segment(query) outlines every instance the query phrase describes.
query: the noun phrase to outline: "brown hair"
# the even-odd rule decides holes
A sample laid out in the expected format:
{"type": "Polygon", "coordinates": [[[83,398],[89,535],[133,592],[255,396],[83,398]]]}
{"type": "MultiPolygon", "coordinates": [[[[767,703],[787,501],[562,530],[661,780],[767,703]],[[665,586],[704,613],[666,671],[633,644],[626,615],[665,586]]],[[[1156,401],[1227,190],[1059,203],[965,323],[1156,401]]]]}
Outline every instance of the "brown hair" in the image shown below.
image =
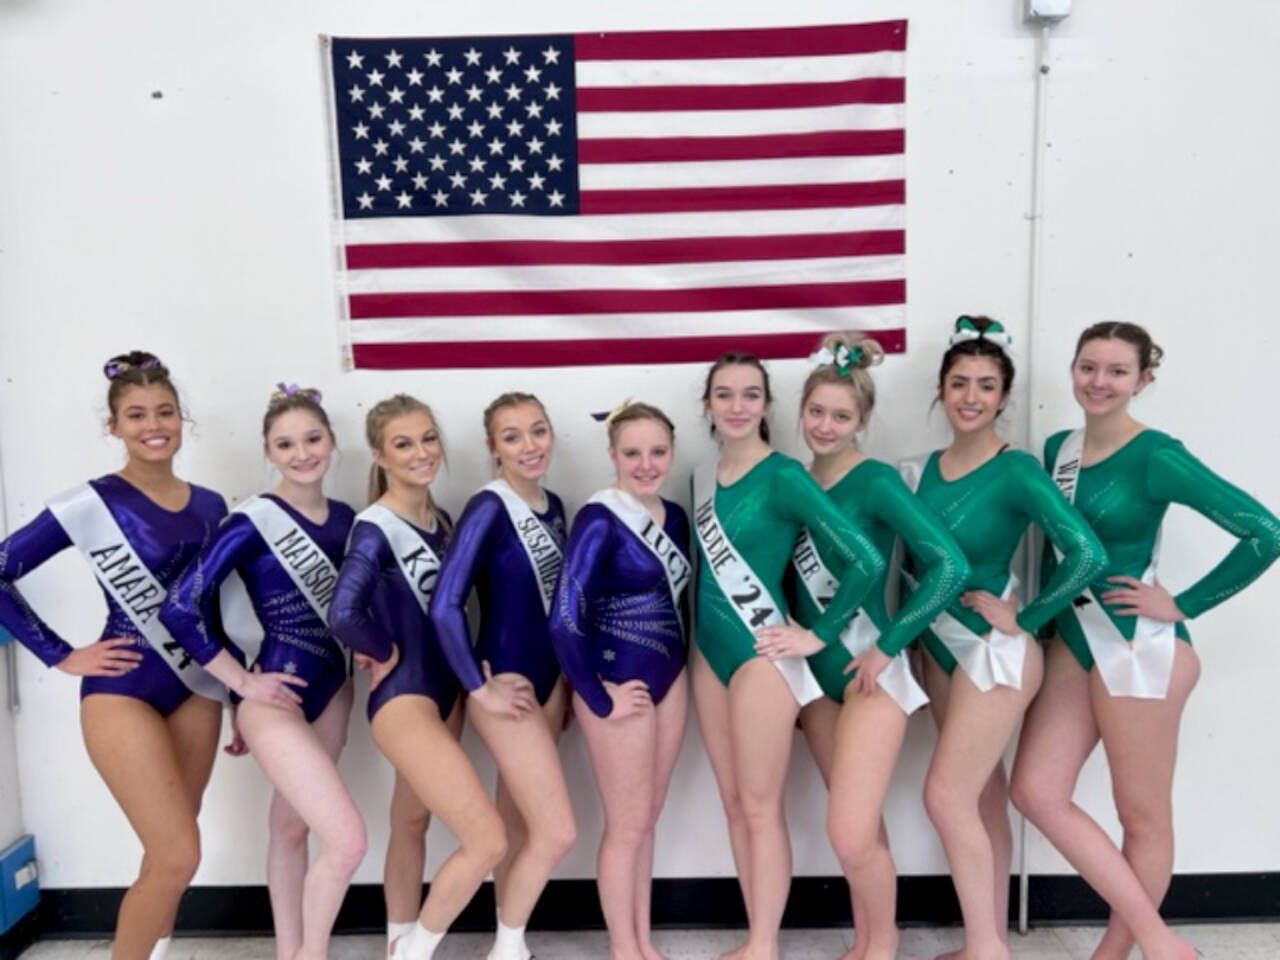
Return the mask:
{"type": "Polygon", "coordinates": [[[960,329],[961,321],[969,321],[978,332],[979,336],[954,343],[943,355],[938,378],[938,392],[941,397],[946,375],[952,366],[962,357],[969,356],[986,357],[994,361],[1000,369],[1002,377],[1002,395],[1008,396],[1014,381],[1015,369],[1012,361],[1001,344],[982,335],[997,322],[984,315],[963,315],[956,320],[956,329],[960,329]]]}
{"type": "MultiPolygon", "coordinates": [[[[752,367],[759,371],[762,377],[766,404],[766,411],[773,401],[769,376],[760,358],[753,353],[741,351],[725,351],[714,361],[707,373],[702,398],[705,407],[709,404],[712,384],[715,374],[725,367],[737,365],[752,367]]],[[[759,425],[759,437],[767,442],[769,438],[769,427],[767,419],[762,418],[759,425]]],[[[714,436],[715,428],[713,423],[709,431],[714,436]]]]}
{"type": "Polygon", "coordinates": [[[550,419],[542,402],[533,394],[516,391],[511,391],[502,394],[493,400],[485,409],[483,413],[483,422],[487,443],[492,452],[493,446],[493,426],[497,413],[503,410],[525,404],[534,404],[540,409],[550,428],[554,438],[554,429],[551,425],[550,419]]]}
{"type": "Polygon", "coordinates": [[[322,424],[336,444],[336,438],[327,414],[321,405],[321,393],[313,388],[300,388],[281,383],[271,397],[263,419],[262,434],[265,443],[272,424],[282,415],[293,410],[302,410],[312,413],[322,424]]]}
{"type": "MultiPolygon", "coordinates": [[[[441,437],[441,445],[443,451],[443,438],[436,418],[428,405],[414,397],[401,393],[376,403],[367,413],[365,422],[366,440],[371,451],[381,452],[386,426],[392,419],[415,412],[425,413],[431,421],[434,428],[441,437]]],[[[369,503],[377,500],[389,489],[385,469],[375,462],[371,464],[367,492],[369,503]]],[[[442,454],[442,462],[448,461],[442,454]]]]}
{"type": "Polygon", "coordinates": [[[1121,321],[1103,321],[1092,325],[1085,329],[1078,340],[1075,352],[1075,358],[1087,342],[1096,339],[1117,339],[1133,345],[1137,353],[1140,372],[1154,371],[1162,362],[1163,350],[1154,341],[1146,329],[1139,325],[1121,321]]]}
{"type": "Polygon", "coordinates": [[[804,382],[800,406],[802,410],[813,390],[820,385],[830,384],[848,386],[856,398],[860,419],[859,428],[864,427],[869,419],[875,404],[875,383],[867,368],[883,362],[884,356],[883,348],[876,340],[851,333],[835,333],[827,336],[822,342],[821,347],[835,354],[840,347],[849,352],[849,364],[845,372],[841,373],[836,363],[823,364],[812,370],[804,382]]]}
{"type": "Polygon", "coordinates": [[[644,420],[650,420],[659,422],[664,426],[673,442],[675,429],[674,424],[664,412],[655,406],[641,402],[632,402],[623,407],[617,414],[613,415],[606,421],[610,447],[615,447],[620,429],[628,423],[644,420]]]}
{"type": "Polygon", "coordinates": [[[120,400],[125,392],[135,386],[160,386],[168,390],[173,396],[175,404],[182,410],[178,392],[171,379],[168,368],[153,354],[145,351],[133,350],[113,357],[104,364],[103,371],[109,382],[107,401],[112,420],[116,417],[120,400]]]}

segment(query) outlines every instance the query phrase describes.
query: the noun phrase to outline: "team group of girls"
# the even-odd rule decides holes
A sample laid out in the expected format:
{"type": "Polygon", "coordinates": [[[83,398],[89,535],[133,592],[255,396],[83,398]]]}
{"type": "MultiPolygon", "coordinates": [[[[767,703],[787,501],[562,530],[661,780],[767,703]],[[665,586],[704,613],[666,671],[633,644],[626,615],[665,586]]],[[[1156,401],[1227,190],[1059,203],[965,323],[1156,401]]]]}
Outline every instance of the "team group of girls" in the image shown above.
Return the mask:
{"type": "Polygon", "coordinates": [[[769,447],[770,377],[753,354],[725,353],[709,368],[702,402],[720,457],[695,473],[691,515],[660,494],[674,460],[674,426],[659,408],[628,402],[606,418],[616,484],[593,495],[568,529],[561,499],[541,486],[555,443],[548,412],[531,394],[505,393],[484,410],[485,440],[497,472],[454,520],[432,499],[431,484],[446,455],[435,418],[423,402],[398,394],[369,410],[370,505],[359,514],[322,492],[335,438],[317,392],[281,386],[263,418],[263,443],[280,483],[228,512],[221,496],[174,475],[183,414],[167,369],[151,354],[126,354],[107,363],[109,427],[127,449],[125,467],[62,495],[0,546],[0,623],[48,665],[82,677],[81,724],[90,757],[144,845],[142,868],[119,908],[113,960],[163,957],[180,899],[200,860],[197,810],[214,761],[224,692],[237,704],[231,753],[251,752],[272,784],[267,872],[279,960],[319,960],[366,842],[363,819],[337,769],[353,699],[348,652],[369,671],[371,736],[396,769],[384,879],[390,956],[425,960],[490,873],[499,910],[491,960],[529,960],[523,929],[552,870],[576,839],[573,811],[556,746],[569,710],[581,726],[606,814],[597,877],[613,960],[661,960],[649,934],[654,833],[683,735],[690,690],[726,816],[750,929],[733,960],[774,960],[792,868],[782,794],[797,721],[830,791],[826,830],[851,887],[855,960],[895,957],[896,874],[881,812],[910,714],[927,703],[940,730],[924,786],[924,805],[945,847],[963,914],[965,960],[1008,959],[1009,799],[1053,842],[1113,910],[1095,959],[1126,958],[1135,943],[1148,960],[1194,957],[1157,913],[1172,870],[1171,792],[1179,719],[1199,669],[1184,623],[1245,587],[1280,554],[1280,522],[1247,494],[1216,477],[1171,437],[1137,422],[1128,405],[1152,380],[1161,353],[1140,326],[1105,322],[1083,332],[1069,369],[1085,427],[1049,438],[1043,463],[1004,442],[997,427],[1015,377],[1003,328],[985,318],[960,317],[941,365],[936,395],[953,431],[949,446],[896,468],[868,457],[856,443],[874,408],[875,341],[832,336],[814,356],[800,411],[810,470],[769,447]],[[82,551],[106,594],[109,618],[97,643],[71,647],[25,603],[14,582],[70,544],[82,551]],[[1161,521],[1170,502],[1186,503],[1240,539],[1227,558],[1174,597],[1155,578],[1161,521]],[[1120,849],[1071,798],[1078,773],[1099,740],[1104,744],[1125,839],[1120,849]],[[1021,607],[1010,561],[1029,525],[1045,535],[1040,589],[1021,607]],[[421,902],[425,831],[433,814],[458,838],[421,902]],[[458,742],[465,711],[499,770],[492,798],[458,742]],[[1010,782],[1000,758],[1019,721],[1023,728],[1010,782]],[[481,615],[474,643],[464,610],[474,587],[481,615]],[[697,556],[696,597],[684,596],[697,556]],[[901,575],[887,563],[901,541],[901,575]]]}

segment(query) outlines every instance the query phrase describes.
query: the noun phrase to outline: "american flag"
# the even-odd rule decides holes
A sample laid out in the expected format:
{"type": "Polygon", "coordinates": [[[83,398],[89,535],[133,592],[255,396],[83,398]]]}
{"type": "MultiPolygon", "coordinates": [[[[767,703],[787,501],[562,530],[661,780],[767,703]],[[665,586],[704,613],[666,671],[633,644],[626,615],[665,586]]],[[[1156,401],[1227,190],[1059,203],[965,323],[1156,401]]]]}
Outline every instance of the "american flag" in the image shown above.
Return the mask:
{"type": "Polygon", "coordinates": [[[327,38],[340,261],[339,284],[348,357],[356,367],[468,367],[701,361],[728,349],[747,349],[767,357],[806,355],[828,330],[867,330],[891,350],[903,350],[905,301],[904,20],[865,24],[767,29],[441,38],[327,38]]]}

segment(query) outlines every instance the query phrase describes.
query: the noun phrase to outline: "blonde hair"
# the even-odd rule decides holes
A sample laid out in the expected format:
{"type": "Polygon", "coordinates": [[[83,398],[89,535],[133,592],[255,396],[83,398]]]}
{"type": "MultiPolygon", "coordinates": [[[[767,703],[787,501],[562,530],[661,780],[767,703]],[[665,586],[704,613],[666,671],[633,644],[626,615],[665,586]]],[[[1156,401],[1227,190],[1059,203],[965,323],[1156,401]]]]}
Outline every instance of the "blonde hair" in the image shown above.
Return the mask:
{"type": "Polygon", "coordinates": [[[674,425],[667,415],[660,409],[655,406],[641,402],[632,402],[627,404],[620,410],[606,421],[610,448],[616,446],[618,435],[622,427],[628,423],[644,420],[650,420],[658,422],[664,426],[673,442],[675,429],[674,425]]]}
{"type": "Polygon", "coordinates": [[[848,386],[855,395],[860,417],[860,428],[865,426],[870,417],[875,404],[876,390],[869,368],[882,362],[884,358],[883,347],[875,340],[856,333],[833,333],[824,338],[821,347],[834,355],[845,350],[849,357],[848,366],[843,368],[835,363],[822,364],[811,371],[803,386],[800,406],[802,410],[813,390],[822,385],[831,384],[848,386]]]}
{"type": "MultiPolygon", "coordinates": [[[[439,425],[429,405],[409,395],[401,393],[378,402],[367,413],[365,423],[366,440],[371,452],[381,452],[386,426],[393,419],[414,412],[424,412],[430,419],[435,430],[440,434],[439,425]]],[[[385,469],[375,461],[371,465],[366,494],[370,503],[379,499],[389,488],[385,469]]],[[[442,455],[442,462],[447,463],[447,457],[442,455]]],[[[443,451],[443,438],[441,433],[441,446],[443,451]]]]}

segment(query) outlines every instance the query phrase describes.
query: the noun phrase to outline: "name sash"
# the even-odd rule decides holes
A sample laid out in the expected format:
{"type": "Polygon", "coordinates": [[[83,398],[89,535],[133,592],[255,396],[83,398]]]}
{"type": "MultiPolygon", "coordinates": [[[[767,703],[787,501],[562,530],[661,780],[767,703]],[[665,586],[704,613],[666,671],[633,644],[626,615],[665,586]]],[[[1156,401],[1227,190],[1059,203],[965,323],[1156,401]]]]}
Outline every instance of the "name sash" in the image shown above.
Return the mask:
{"type": "Polygon", "coordinates": [[[545,613],[549,615],[555,586],[562,563],[563,556],[561,546],[538,518],[532,509],[510,486],[505,480],[495,479],[481,488],[499,496],[520,542],[526,553],[537,584],[545,613]]]}
{"type": "MultiPolygon", "coordinates": [[[[825,611],[840,583],[825,565],[809,530],[805,527],[798,538],[792,561],[801,583],[819,611],[825,611]]],[[[878,676],[877,682],[908,715],[928,703],[928,697],[912,673],[904,652],[899,652],[878,676]]],[[[880,632],[864,609],[859,610],[840,635],[840,640],[855,658],[867,650],[879,640],[880,632]]]]}
{"type": "Polygon", "coordinates": [[[260,496],[253,496],[240,503],[234,510],[249,518],[277,560],[323,623],[327,623],[329,606],[337,582],[338,570],[325,553],[289,514],[271,499],[260,496]]]}
{"type": "Polygon", "coordinates": [[[437,580],[440,567],[440,558],[431,547],[406,520],[385,506],[375,503],[357,515],[356,520],[372,523],[380,529],[390,546],[403,577],[425,615],[437,580]]]}
{"type": "MultiPolygon", "coordinates": [[[[1149,699],[1162,699],[1166,697],[1172,671],[1176,646],[1176,629],[1174,624],[1143,616],[1136,617],[1132,642],[1127,640],[1090,589],[1086,589],[1083,605],[1069,607],[1079,623],[1104,683],[1110,695],[1149,699]]],[[[1067,436],[1060,447],[1053,468],[1053,478],[1068,501],[1074,504],[1085,438],[1083,429],[1077,429],[1067,436]]],[[[1151,559],[1140,580],[1145,584],[1154,585],[1162,535],[1158,531],[1151,559]]],[[[1054,545],[1054,552],[1060,563],[1065,555],[1054,545]]]]}
{"type": "Polygon", "coordinates": [[[673,540],[667,536],[662,527],[635,497],[617,488],[606,488],[593,495],[587,502],[601,504],[611,511],[644,545],[658,561],[666,577],[673,606],[679,619],[680,597],[688,585],[692,570],[690,562],[673,540]]]}
{"type": "MultiPolygon", "coordinates": [[[[694,479],[694,528],[712,578],[732,609],[753,638],[756,630],[764,627],[781,625],[786,622],[768,590],[746,561],[740,555],[723,529],[715,510],[716,480],[716,464],[709,464],[696,473],[694,479]]],[[[823,696],[823,692],[804,657],[787,657],[772,662],[786,682],[794,698],[801,707],[823,696]]]]}
{"type": "Polygon", "coordinates": [[[102,587],[127,616],[152,649],[156,651],[185,686],[194,693],[212,700],[223,700],[224,688],[216,679],[202,670],[162,624],[158,615],[168,592],[142,560],[127,538],[102,498],[92,486],[84,484],[56,497],[46,505],[76,547],[84,556],[102,587]]]}

